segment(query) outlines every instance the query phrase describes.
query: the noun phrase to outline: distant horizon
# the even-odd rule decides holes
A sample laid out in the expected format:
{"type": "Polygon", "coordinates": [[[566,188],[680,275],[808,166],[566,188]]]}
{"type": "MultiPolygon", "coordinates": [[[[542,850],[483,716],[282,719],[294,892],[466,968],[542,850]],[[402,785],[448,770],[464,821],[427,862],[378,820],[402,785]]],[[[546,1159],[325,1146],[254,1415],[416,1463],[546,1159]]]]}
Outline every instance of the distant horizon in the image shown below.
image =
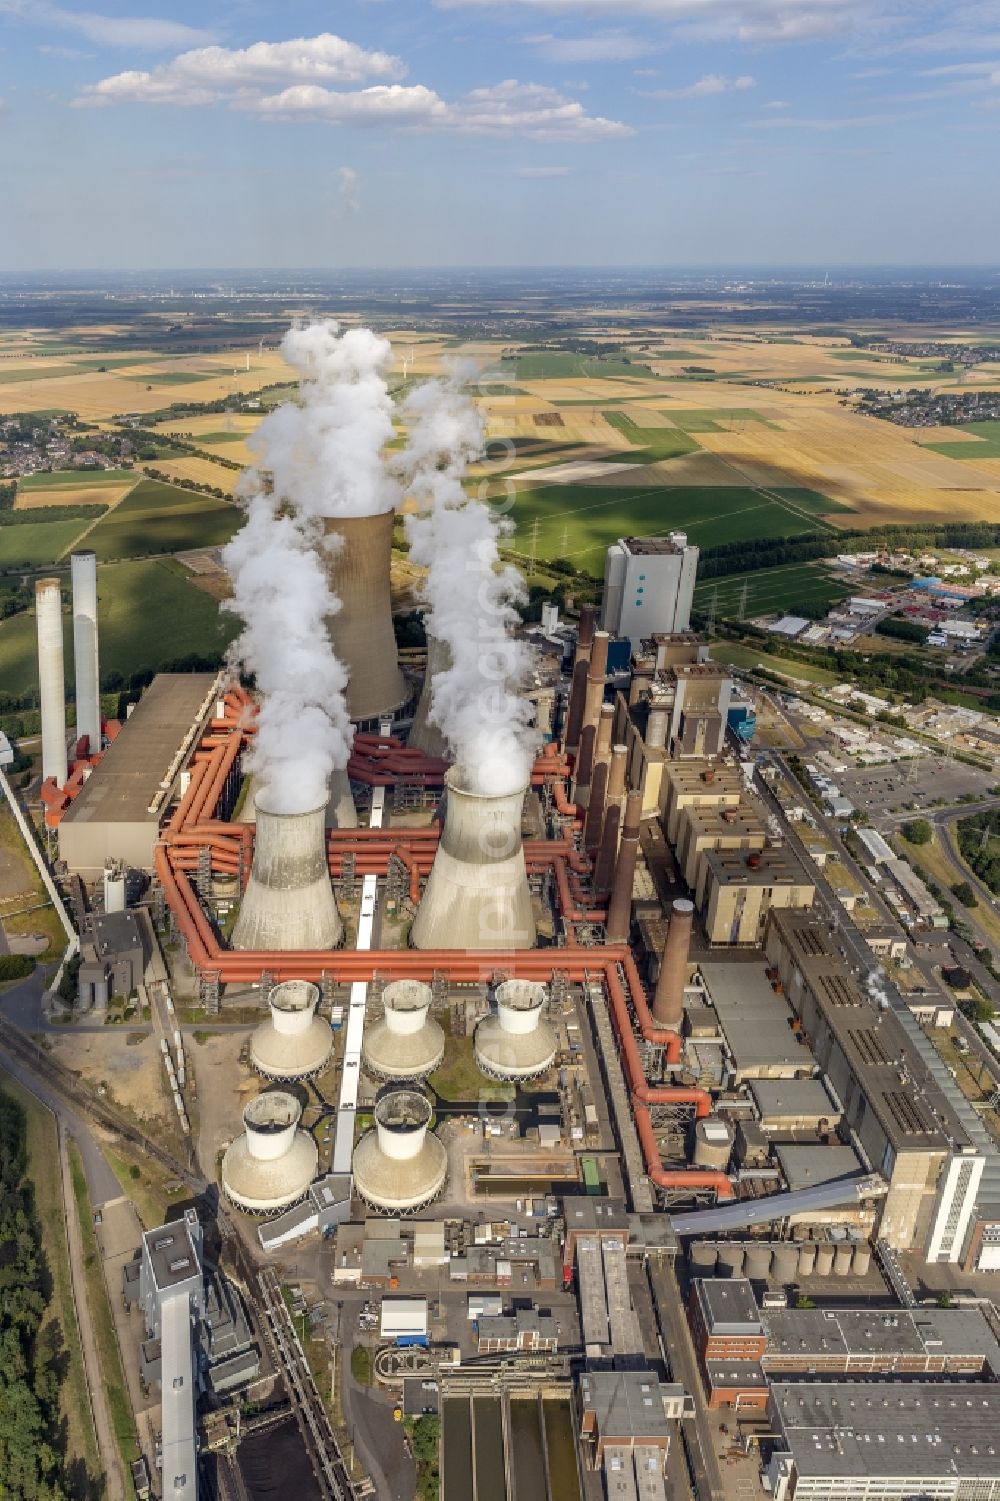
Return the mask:
{"type": "Polygon", "coordinates": [[[22,268],[0,269],[0,285],[16,280],[41,282],[74,277],[261,277],[337,277],[499,274],[551,277],[560,274],[673,276],[691,278],[766,276],[772,279],[809,277],[822,281],[825,276],[861,276],[915,275],[936,279],[952,273],[1000,279],[1000,262],[769,262],[765,261],[723,262],[580,262],[566,263],[517,263],[495,262],[343,265],[339,266],[225,264],[124,266],[102,265],[42,269],[22,268]]]}

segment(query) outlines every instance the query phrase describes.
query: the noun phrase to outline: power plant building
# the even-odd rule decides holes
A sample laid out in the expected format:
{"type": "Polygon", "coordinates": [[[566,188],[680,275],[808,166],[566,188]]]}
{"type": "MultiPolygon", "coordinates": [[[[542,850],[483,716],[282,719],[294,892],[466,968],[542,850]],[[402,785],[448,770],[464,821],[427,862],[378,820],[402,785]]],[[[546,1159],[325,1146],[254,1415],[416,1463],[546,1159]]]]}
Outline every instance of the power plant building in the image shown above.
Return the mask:
{"type": "Polygon", "coordinates": [[[59,854],[72,873],[91,878],[102,873],[108,859],[118,859],[138,870],[152,871],[155,844],[198,735],[216,711],[218,679],[214,674],[162,674],[154,679],[62,817],[58,827],[59,854]]]}
{"type": "Polygon", "coordinates": [[[761,851],[714,849],[703,854],[701,913],[708,941],[713,944],[758,946],[762,943],[769,913],[776,908],[810,909],[815,897],[815,884],[799,861],[785,847],[769,846],[761,851]]]}
{"type": "Polygon", "coordinates": [[[611,635],[629,637],[635,651],[643,640],[656,634],[686,632],[689,628],[699,550],[689,543],[685,534],[678,532],[667,537],[632,537],[620,539],[606,551],[601,627],[611,635]]]}

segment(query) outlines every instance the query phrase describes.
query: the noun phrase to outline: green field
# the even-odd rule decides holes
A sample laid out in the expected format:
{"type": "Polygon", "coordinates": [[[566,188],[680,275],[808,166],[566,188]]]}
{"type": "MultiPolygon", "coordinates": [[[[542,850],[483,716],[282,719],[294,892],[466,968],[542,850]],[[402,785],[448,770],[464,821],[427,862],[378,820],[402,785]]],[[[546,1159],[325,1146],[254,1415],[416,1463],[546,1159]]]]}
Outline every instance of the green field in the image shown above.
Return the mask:
{"type": "Polygon", "coordinates": [[[50,366],[46,367],[20,363],[0,366],[0,384],[16,384],[33,381],[58,379],[73,376],[77,376],[81,373],[75,365],[50,366]]]}
{"type": "Polygon", "coordinates": [[[236,431],[219,431],[208,433],[200,433],[185,441],[200,445],[206,444],[213,445],[217,444],[238,443],[246,439],[247,433],[236,431]]]}
{"type": "Polygon", "coordinates": [[[551,378],[614,378],[629,377],[639,380],[652,379],[648,371],[619,359],[589,357],[566,352],[553,351],[524,353],[501,362],[502,369],[510,371],[518,380],[541,380],[551,378]]]}
{"type": "MultiPolygon", "coordinates": [[[[223,652],[238,631],[237,617],[219,610],[216,600],[188,581],[186,570],[173,559],[102,565],[98,573],[100,643],[102,677],[115,670],[125,677],[142,668],[155,668],[193,653],[203,655],[223,652]]],[[[0,623],[0,682],[11,694],[24,694],[37,688],[37,664],[34,613],[25,612],[0,623]]],[[[64,612],[64,645],[67,680],[72,681],[72,617],[68,610],[64,612]]]]}
{"type": "Polygon", "coordinates": [[[644,428],[620,411],[609,411],[604,414],[606,422],[625,435],[637,451],[631,455],[617,455],[618,459],[628,457],[642,463],[653,463],[695,451],[699,446],[695,440],[679,428],[644,428]]]}
{"type": "Polygon", "coordinates": [[[847,596],[850,590],[832,578],[822,565],[804,564],[790,565],[705,580],[696,586],[695,598],[698,608],[706,611],[714,608],[717,617],[737,616],[742,608],[743,590],[746,585],[745,617],[784,611],[795,605],[820,603],[829,605],[847,596]]]}
{"type": "Polygon", "coordinates": [[[72,519],[33,523],[27,522],[14,525],[0,526],[0,569],[22,565],[37,566],[52,563],[76,541],[91,523],[85,517],[72,519]]]}
{"type": "Polygon", "coordinates": [[[945,441],[924,446],[932,451],[954,459],[972,460],[1000,457],[1000,420],[985,420],[955,426],[956,430],[975,438],[976,442],[960,442],[954,443],[945,441]]]}
{"type": "Polygon", "coordinates": [[[169,553],[197,547],[213,547],[227,542],[240,524],[243,515],[238,508],[199,493],[151,480],[144,480],[112,511],[107,514],[90,535],[89,541],[101,561],[169,553]]]}
{"type": "Polygon", "coordinates": [[[772,428],[778,426],[753,409],[744,408],[676,409],[661,409],[661,414],[687,433],[724,431],[748,422],[772,428]]]}
{"type": "Polygon", "coordinates": [[[532,485],[533,476],[524,476],[526,487],[517,494],[512,515],[516,529],[514,547],[523,554],[530,546],[538,558],[566,558],[586,571],[601,572],[605,548],[624,534],[663,535],[672,530],[682,530],[702,549],[727,542],[773,537],[791,537],[815,531],[821,513],[841,508],[811,490],[783,489],[763,493],[746,486],[712,486],[532,485]]]}
{"type": "Polygon", "coordinates": [[[27,492],[36,493],[50,490],[92,488],[103,488],[109,484],[134,482],[137,477],[136,471],[116,469],[75,469],[71,470],[60,470],[26,476],[19,481],[19,489],[27,492]]]}
{"type": "Polygon", "coordinates": [[[789,677],[796,677],[805,681],[827,686],[833,685],[839,680],[837,674],[796,660],[769,654],[755,647],[727,641],[717,641],[710,646],[710,654],[713,660],[730,665],[750,669],[758,667],[789,677]]]}
{"type": "Polygon", "coordinates": [[[167,385],[165,386],[182,385],[214,379],[215,373],[197,373],[174,371],[166,371],[153,373],[145,372],[136,374],[135,378],[138,383],[152,386],[167,385]]]}

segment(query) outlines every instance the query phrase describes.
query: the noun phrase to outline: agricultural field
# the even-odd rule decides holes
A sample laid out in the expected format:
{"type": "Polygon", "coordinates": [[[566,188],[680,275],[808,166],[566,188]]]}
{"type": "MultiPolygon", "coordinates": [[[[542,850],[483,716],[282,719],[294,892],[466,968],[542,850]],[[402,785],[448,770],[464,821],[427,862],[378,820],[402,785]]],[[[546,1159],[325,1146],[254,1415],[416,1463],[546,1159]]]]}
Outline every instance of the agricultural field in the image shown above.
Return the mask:
{"type": "Polygon", "coordinates": [[[696,587],[695,600],[697,608],[703,611],[713,611],[717,617],[739,617],[749,619],[753,616],[792,611],[803,605],[828,607],[849,595],[850,590],[818,563],[787,565],[701,581],[696,587]]]}
{"type": "MultiPolygon", "coordinates": [[[[143,668],[155,668],[191,654],[221,655],[238,631],[237,617],[219,610],[217,601],[192,583],[183,565],[170,558],[101,565],[98,574],[100,647],[102,678],[115,671],[126,677],[143,668]]],[[[37,689],[37,666],[34,613],[28,611],[0,623],[0,683],[12,694],[29,694],[37,689]]],[[[67,679],[72,683],[72,618],[68,607],[69,589],[65,578],[64,645],[67,679]]]]}
{"type": "Polygon", "coordinates": [[[23,477],[18,483],[14,510],[27,510],[56,505],[115,505],[138,480],[140,474],[131,470],[70,470],[35,474],[23,477]]]}
{"type": "MultiPolygon", "coordinates": [[[[165,474],[170,478],[199,485],[207,485],[230,493],[239,477],[239,472],[197,455],[186,454],[182,455],[158,458],[152,466],[160,473],[165,474]]],[[[223,452],[222,457],[229,458],[229,454],[223,452]]]]}
{"type": "MultiPolygon", "coordinates": [[[[54,562],[71,549],[92,524],[85,516],[68,519],[0,525],[0,569],[15,568],[21,565],[30,568],[44,567],[54,562]]],[[[8,627],[8,622],[0,622],[0,636],[8,627]]]]}
{"type": "Polygon", "coordinates": [[[793,678],[823,686],[831,686],[839,681],[837,674],[815,666],[761,650],[753,646],[727,641],[716,641],[709,647],[712,660],[745,669],[762,668],[785,677],[793,678]]]}
{"type": "Polygon", "coordinates": [[[135,487],[121,504],[101,520],[88,537],[88,544],[93,547],[100,561],[151,556],[220,545],[228,541],[240,524],[241,514],[237,508],[208,496],[145,478],[135,487]]]}

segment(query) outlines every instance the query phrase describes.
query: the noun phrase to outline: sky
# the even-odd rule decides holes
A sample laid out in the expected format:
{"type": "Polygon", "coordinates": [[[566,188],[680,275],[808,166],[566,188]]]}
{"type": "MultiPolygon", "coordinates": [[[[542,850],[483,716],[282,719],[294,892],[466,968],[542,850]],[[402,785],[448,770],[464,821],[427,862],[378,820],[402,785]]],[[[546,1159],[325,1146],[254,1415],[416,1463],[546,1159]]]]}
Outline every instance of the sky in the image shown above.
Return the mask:
{"type": "Polygon", "coordinates": [[[1000,0],[444,0],[284,0],[163,0],[156,9],[108,4],[100,11],[42,0],[0,0],[0,271],[222,267],[697,266],[989,265],[1000,262],[1000,0]]]}

